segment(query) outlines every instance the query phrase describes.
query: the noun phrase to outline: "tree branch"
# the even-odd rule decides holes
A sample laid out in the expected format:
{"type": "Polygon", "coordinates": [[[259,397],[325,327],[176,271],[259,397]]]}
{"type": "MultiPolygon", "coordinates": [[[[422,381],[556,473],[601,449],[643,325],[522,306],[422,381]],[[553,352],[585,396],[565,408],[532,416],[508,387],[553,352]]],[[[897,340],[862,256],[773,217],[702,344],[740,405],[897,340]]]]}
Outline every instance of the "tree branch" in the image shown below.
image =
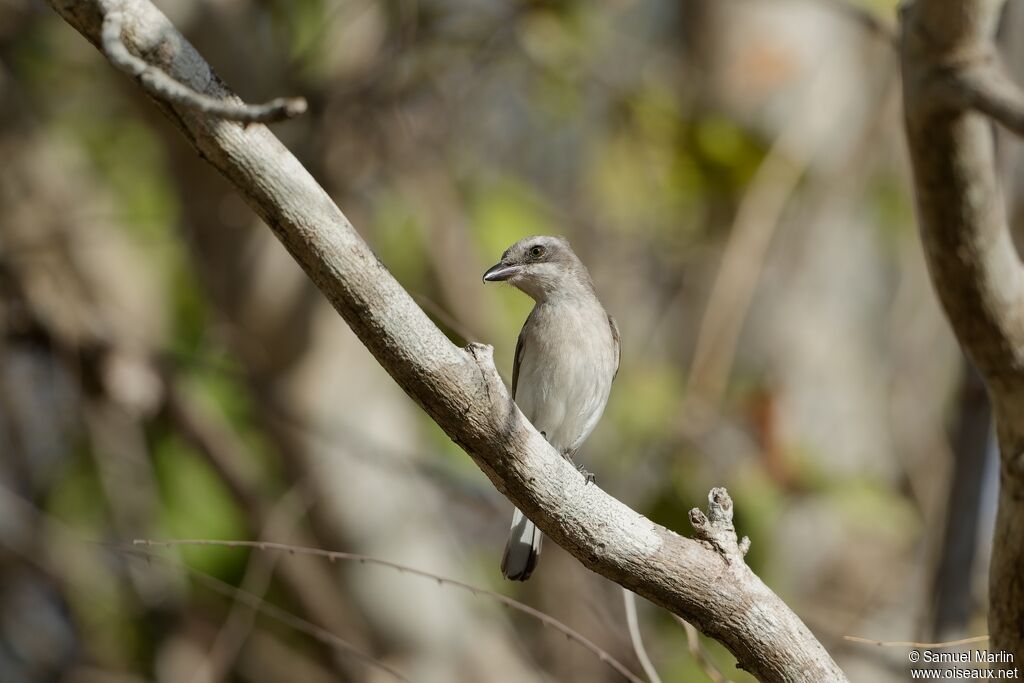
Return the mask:
{"type": "Polygon", "coordinates": [[[1024,657],[1024,582],[1021,575],[1024,553],[1020,540],[1024,534],[1024,409],[1024,271],[1010,234],[996,174],[993,133],[986,113],[1013,130],[1021,129],[1021,96],[1004,75],[994,71],[994,36],[1003,0],[916,0],[903,10],[901,51],[906,131],[913,169],[921,236],[933,284],[959,340],[980,371],[992,396],[1001,453],[999,506],[991,561],[989,625],[993,650],[1009,651],[1019,663],[1024,657]]]}
{"type": "Polygon", "coordinates": [[[974,63],[955,68],[949,80],[950,100],[963,109],[971,108],[992,118],[1010,131],[1024,136],[1024,92],[1010,77],[996,55],[992,54],[981,59],[974,63]]]}
{"type": "Polygon", "coordinates": [[[152,95],[164,100],[191,107],[199,111],[226,119],[247,123],[266,123],[280,121],[300,115],[306,111],[307,104],[304,98],[278,98],[263,104],[248,104],[237,100],[233,101],[210,97],[198,92],[169,76],[160,69],[131,54],[122,41],[122,29],[123,17],[121,12],[114,10],[105,14],[101,34],[103,51],[114,65],[137,80],[152,95]]]}
{"type": "MultiPolygon", "coordinates": [[[[740,665],[763,681],[843,681],[845,676],[799,618],[750,570],[735,551],[725,553],[704,543],[683,537],[657,525],[585,481],[521,415],[493,365],[491,347],[472,344],[463,350],[451,344],[380,262],[329,197],[293,155],[263,126],[242,127],[174,100],[157,100],[158,104],[199,152],[236,186],[390,375],[475,462],[501,492],[533,519],[544,532],[587,567],[695,624],[706,634],[722,642],[737,658],[740,665]]],[[[197,52],[147,0],[121,0],[115,7],[123,12],[122,41],[131,52],[145,56],[172,79],[217,100],[232,96],[197,52]]],[[[100,45],[104,17],[112,3],[101,0],[48,0],[57,12],[94,44],[100,45]]]]}

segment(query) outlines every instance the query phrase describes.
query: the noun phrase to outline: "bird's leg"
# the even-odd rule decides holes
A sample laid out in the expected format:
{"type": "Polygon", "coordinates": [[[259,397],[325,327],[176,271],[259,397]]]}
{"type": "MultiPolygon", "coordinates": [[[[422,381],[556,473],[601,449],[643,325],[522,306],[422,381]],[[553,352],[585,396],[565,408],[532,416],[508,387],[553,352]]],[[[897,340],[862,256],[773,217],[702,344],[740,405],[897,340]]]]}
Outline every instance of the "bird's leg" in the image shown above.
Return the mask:
{"type": "Polygon", "coordinates": [[[577,470],[582,474],[585,479],[587,484],[592,484],[596,481],[595,475],[587,470],[580,464],[575,463],[574,459],[575,451],[563,451],[563,457],[576,467],[577,470]]]}

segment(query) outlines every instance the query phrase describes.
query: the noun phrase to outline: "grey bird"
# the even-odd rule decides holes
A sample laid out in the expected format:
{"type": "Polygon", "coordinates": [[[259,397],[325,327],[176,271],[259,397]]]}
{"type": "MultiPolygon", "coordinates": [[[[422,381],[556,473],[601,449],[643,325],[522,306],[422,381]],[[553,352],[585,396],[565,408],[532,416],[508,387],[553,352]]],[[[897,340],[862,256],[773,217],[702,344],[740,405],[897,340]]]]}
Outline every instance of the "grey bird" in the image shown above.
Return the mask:
{"type": "MultiPolygon", "coordinates": [[[[521,411],[554,448],[571,462],[581,445],[594,429],[604,410],[619,363],[619,332],[615,321],[602,307],[587,269],[563,237],[535,236],[520,240],[506,250],[498,263],[485,272],[484,282],[505,281],[531,297],[536,302],[519,335],[513,364],[512,395],[521,411]]],[[[526,581],[535,569],[541,551],[542,533],[516,508],[501,565],[502,574],[509,580],[526,581]]],[[[580,468],[589,481],[593,477],[580,468]]]]}

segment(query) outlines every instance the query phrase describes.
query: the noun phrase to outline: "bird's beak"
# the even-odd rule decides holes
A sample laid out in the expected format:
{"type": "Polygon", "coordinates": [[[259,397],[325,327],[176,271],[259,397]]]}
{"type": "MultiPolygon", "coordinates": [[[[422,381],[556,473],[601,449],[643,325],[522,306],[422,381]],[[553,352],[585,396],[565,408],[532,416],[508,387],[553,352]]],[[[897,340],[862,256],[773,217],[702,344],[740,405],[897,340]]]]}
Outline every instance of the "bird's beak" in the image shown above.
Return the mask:
{"type": "Polygon", "coordinates": [[[518,266],[510,265],[500,262],[487,270],[483,276],[483,281],[488,282],[506,281],[518,271],[518,266]]]}

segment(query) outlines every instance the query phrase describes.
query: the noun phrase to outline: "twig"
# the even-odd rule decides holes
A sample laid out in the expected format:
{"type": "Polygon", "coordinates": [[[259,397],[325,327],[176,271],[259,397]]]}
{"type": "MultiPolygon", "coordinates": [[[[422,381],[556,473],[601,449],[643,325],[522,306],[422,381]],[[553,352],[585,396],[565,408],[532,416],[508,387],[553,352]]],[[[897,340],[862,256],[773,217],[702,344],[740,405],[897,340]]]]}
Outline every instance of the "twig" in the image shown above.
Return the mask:
{"type": "Polygon", "coordinates": [[[601,661],[607,664],[632,683],[644,682],[609,653],[574,629],[552,617],[530,606],[496,592],[395,562],[359,554],[319,549],[272,542],[229,540],[194,539],[153,540],[138,539],[133,541],[133,545],[152,547],[202,546],[237,548],[252,548],[264,551],[278,551],[294,554],[323,557],[331,561],[341,560],[386,567],[408,574],[430,579],[438,583],[462,589],[476,595],[487,596],[513,609],[526,614],[553,628],[590,651],[601,661]]]}
{"type": "Polygon", "coordinates": [[[690,510],[689,517],[697,538],[710,544],[730,565],[735,559],[742,562],[750,546],[750,539],[746,535],[739,539],[733,523],[733,502],[725,488],[715,487],[708,493],[708,511],[706,515],[697,507],[690,510]]]}
{"type": "Polygon", "coordinates": [[[856,636],[844,635],[843,639],[851,642],[882,647],[902,647],[935,648],[954,647],[962,645],[980,642],[984,642],[989,640],[989,635],[970,637],[958,640],[938,642],[894,641],[885,641],[869,639],[856,636]]]}
{"type": "MultiPolygon", "coordinates": [[[[263,537],[272,526],[276,508],[271,507],[259,481],[244,467],[252,458],[239,434],[215,411],[203,409],[202,404],[186,392],[176,372],[164,372],[165,391],[163,411],[175,431],[204,458],[217,474],[239,506],[251,535],[263,537]]],[[[352,638],[358,637],[359,629],[353,626],[351,616],[355,611],[345,600],[344,594],[331,590],[335,582],[323,566],[315,564],[287,564],[279,572],[280,583],[300,609],[302,615],[336,633],[352,638]]],[[[279,529],[273,534],[281,540],[310,543],[317,540],[312,529],[293,528],[284,536],[279,529]]],[[[305,489],[297,482],[292,489],[297,492],[305,489]]],[[[346,672],[335,669],[336,674],[345,678],[346,672]]]]}
{"type": "MultiPolygon", "coordinates": [[[[254,594],[221,581],[184,563],[179,564],[202,584],[212,590],[243,604],[260,613],[293,629],[309,635],[319,641],[344,651],[370,666],[384,671],[400,681],[412,683],[407,677],[389,666],[358,649],[350,643],[331,632],[292,614],[286,610],[266,601],[254,594]]],[[[112,544],[99,544],[148,561],[155,559],[166,562],[172,561],[158,554],[112,544]]]]}
{"type": "MultiPolygon", "coordinates": [[[[4,539],[4,547],[21,555],[44,571],[69,581],[68,568],[88,559],[83,553],[89,548],[112,550],[148,561],[155,559],[175,568],[185,570],[216,591],[236,598],[272,619],[304,633],[335,649],[340,650],[369,665],[391,674],[400,681],[409,681],[404,676],[356,648],[340,637],[238,588],[226,584],[183,563],[161,555],[130,547],[86,538],[60,520],[37,507],[34,503],[0,482],[0,507],[6,521],[19,525],[32,523],[52,546],[45,552],[32,541],[36,536],[28,534],[7,534],[4,539]]],[[[96,596],[88,591],[83,594],[86,600],[95,600],[96,596]]]]}
{"type": "MultiPolygon", "coordinates": [[[[253,628],[257,611],[251,605],[235,600],[229,613],[211,644],[201,665],[192,677],[193,683],[200,681],[219,681],[225,679],[225,674],[237,659],[253,628]]],[[[301,488],[295,485],[276,502],[267,514],[260,532],[262,538],[292,531],[310,505],[301,501],[301,488]]],[[[240,583],[238,587],[261,599],[265,598],[275,571],[278,557],[265,554],[252,553],[249,558],[240,583]]]]}
{"type": "Polygon", "coordinates": [[[629,634],[636,655],[650,683],[661,683],[661,679],[652,663],[644,646],[639,626],[635,597],[633,593],[623,587],[622,591],[629,634]]]}
{"type": "Polygon", "coordinates": [[[104,52],[114,65],[136,79],[151,94],[158,98],[193,108],[204,113],[244,123],[266,123],[275,122],[298,116],[308,110],[305,98],[278,98],[262,104],[249,104],[242,102],[217,99],[201,93],[172,78],[159,68],[152,66],[130,52],[122,41],[122,29],[123,19],[121,11],[110,11],[105,16],[102,28],[102,44],[104,52]]]}
{"type": "Polygon", "coordinates": [[[732,683],[729,679],[724,676],[711,660],[699,640],[699,634],[696,628],[691,624],[677,615],[672,614],[673,618],[683,627],[687,637],[688,648],[691,655],[713,683],[732,683]]]}

